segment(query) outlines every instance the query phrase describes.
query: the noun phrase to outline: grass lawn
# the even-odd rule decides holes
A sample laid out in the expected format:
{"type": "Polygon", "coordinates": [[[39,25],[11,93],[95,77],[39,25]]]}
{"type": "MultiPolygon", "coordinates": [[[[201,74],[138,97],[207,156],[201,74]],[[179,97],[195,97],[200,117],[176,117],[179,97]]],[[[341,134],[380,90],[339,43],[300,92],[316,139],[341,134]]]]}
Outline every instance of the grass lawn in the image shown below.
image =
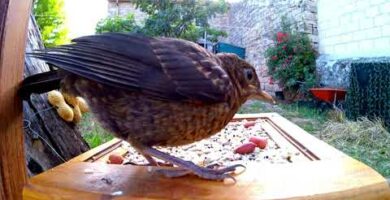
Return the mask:
{"type": "Polygon", "coordinates": [[[320,112],[319,110],[307,107],[301,106],[297,104],[288,104],[290,105],[283,104],[273,105],[257,101],[250,101],[242,106],[238,113],[255,113],[274,112],[278,113],[284,117],[288,119],[310,133],[316,133],[322,129],[324,124],[328,119],[328,112],[320,112]]]}
{"type": "Polygon", "coordinates": [[[106,130],[101,127],[100,125],[93,117],[90,113],[85,113],[81,122],[79,126],[81,132],[83,137],[90,147],[91,148],[93,148],[110,140],[114,138],[113,135],[109,134],[106,130]]]}
{"type": "MultiPolygon", "coordinates": [[[[359,160],[370,166],[386,177],[390,177],[390,133],[385,129],[380,121],[373,121],[363,118],[356,122],[338,118],[332,111],[326,111],[322,112],[317,109],[306,106],[300,106],[297,104],[290,104],[288,105],[280,104],[276,106],[255,101],[257,102],[249,102],[242,106],[239,113],[249,113],[276,112],[283,116],[315,136],[347,154],[354,158],[359,160]]],[[[95,147],[114,138],[109,134],[96,122],[92,116],[87,114],[83,119],[79,126],[85,139],[91,148],[95,147]]]]}

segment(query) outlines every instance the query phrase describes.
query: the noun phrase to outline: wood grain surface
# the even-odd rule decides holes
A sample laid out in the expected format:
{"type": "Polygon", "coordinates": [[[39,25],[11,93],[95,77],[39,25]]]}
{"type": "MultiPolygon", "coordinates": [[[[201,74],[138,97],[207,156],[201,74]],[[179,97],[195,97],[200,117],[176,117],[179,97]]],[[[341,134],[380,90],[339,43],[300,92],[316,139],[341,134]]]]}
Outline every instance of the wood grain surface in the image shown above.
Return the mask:
{"type": "Polygon", "coordinates": [[[119,139],[115,139],[91,150],[54,169],[32,178],[26,186],[23,194],[25,199],[131,199],[243,199],[386,199],[390,199],[390,189],[385,178],[366,165],[350,157],[312,136],[286,119],[275,113],[247,115],[236,115],[234,122],[241,119],[253,120],[259,118],[265,119],[270,126],[267,131],[279,132],[282,136],[278,140],[294,141],[296,148],[309,152],[318,159],[311,159],[306,162],[283,164],[252,164],[241,174],[236,176],[238,182],[233,185],[227,185],[222,182],[208,181],[192,176],[174,179],[164,178],[153,172],[155,168],[126,165],[114,165],[106,164],[107,156],[114,152],[122,154],[124,150],[119,139]]]}
{"type": "Polygon", "coordinates": [[[22,199],[22,194],[23,186],[27,180],[26,174],[23,143],[22,105],[17,93],[19,84],[23,76],[24,61],[24,57],[27,29],[27,24],[31,6],[31,0],[9,0],[0,2],[0,23],[1,37],[0,46],[1,50],[0,71],[0,140],[0,170],[1,184],[0,195],[1,199],[11,200],[16,199],[22,199]]]}
{"type": "Polygon", "coordinates": [[[226,185],[222,182],[206,181],[192,176],[183,178],[171,179],[162,177],[152,172],[148,172],[146,167],[115,165],[109,165],[102,163],[89,163],[83,162],[64,165],[37,176],[30,180],[30,184],[25,187],[24,194],[25,199],[126,199],[136,197],[140,198],[189,199],[283,199],[292,198],[315,199],[390,199],[389,187],[383,177],[367,166],[353,159],[337,160],[317,161],[287,165],[280,164],[268,165],[252,165],[243,173],[237,176],[237,183],[233,185],[226,185]]]}

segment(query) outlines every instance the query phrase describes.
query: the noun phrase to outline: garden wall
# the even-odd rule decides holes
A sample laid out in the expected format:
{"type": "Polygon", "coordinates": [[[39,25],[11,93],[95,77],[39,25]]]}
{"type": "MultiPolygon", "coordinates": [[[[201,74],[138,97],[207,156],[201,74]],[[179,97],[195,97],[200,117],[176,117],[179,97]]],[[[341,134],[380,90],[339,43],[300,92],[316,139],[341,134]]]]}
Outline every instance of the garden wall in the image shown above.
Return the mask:
{"type": "MultiPolygon", "coordinates": [[[[263,89],[271,92],[280,90],[277,84],[270,84],[264,57],[264,52],[272,43],[272,34],[278,30],[280,22],[280,17],[286,14],[297,21],[301,26],[301,30],[309,34],[313,44],[320,54],[317,60],[317,68],[321,77],[320,81],[322,85],[346,87],[348,83],[349,63],[362,57],[377,57],[390,56],[390,2],[386,0],[317,0],[244,0],[237,3],[231,3],[229,12],[209,20],[212,27],[223,29],[228,33],[228,37],[220,39],[222,41],[246,48],[246,60],[255,66],[259,74],[263,89]],[[305,23],[306,27],[301,24],[305,23]]],[[[138,22],[145,18],[145,14],[138,10],[127,0],[109,0],[108,10],[110,17],[117,14],[122,15],[133,12],[138,22]]]]}
{"type": "MultiPolygon", "coordinates": [[[[213,27],[225,30],[228,34],[228,38],[222,38],[221,41],[246,48],[246,60],[255,66],[259,74],[264,89],[271,92],[280,90],[277,84],[270,84],[264,57],[265,49],[272,44],[272,35],[279,29],[280,17],[286,14],[299,22],[301,29],[309,34],[315,46],[318,44],[317,29],[316,4],[316,0],[244,0],[240,3],[231,3],[229,12],[223,15],[220,15],[210,20],[209,23],[213,27]],[[303,27],[303,22],[305,22],[306,27],[303,27]]],[[[128,0],[109,0],[108,10],[109,16],[118,15],[124,15],[128,13],[134,13],[137,22],[145,18],[145,14],[136,9],[128,0]]]]}
{"type": "Polygon", "coordinates": [[[377,63],[390,62],[390,57],[371,57],[363,58],[365,57],[347,58],[338,59],[328,56],[322,55],[317,59],[316,64],[318,73],[320,76],[320,84],[323,86],[333,87],[340,88],[349,88],[349,76],[351,68],[351,64],[356,63],[377,63]]]}
{"type": "Polygon", "coordinates": [[[390,56],[390,1],[386,0],[327,0],[318,0],[318,27],[320,43],[319,44],[319,50],[320,54],[328,55],[334,57],[340,58],[363,57],[367,57],[390,56]]]}
{"type": "Polygon", "coordinates": [[[321,73],[321,84],[326,86],[339,87],[348,87],[348,76],[351,62],[360,62],[366,60],[365,62],[382,60],[390,55],[390,1],[386,0],[340,0],[336,1],[330,0],[318,0],[318,21],[319,43],[319,52],[321,56],[317,60],[317,68],[320,75],[321,73]]]}
{"type": "Polygon", "coordinates": [[[279,0],[275,1],[267,0],[248,0],[237,3],[230,4],[230,9],[227,14],[213,18],[209,22],[211,26],[217,28],[225,30],[228,34],[228,38],[222,38],[221,41],[246,48],[246,60],[250,63],[255,66],[260,76],[260,79],[263,89],[270,92],[282,90],[276,84],[270,84],[264,53],[267,48],[272,44],[273,34],[280,30],[280,20],[281,16],[286,15],[291,18],[296,20],[300,27],[301,31],[308,33],[312,41],[313,45],[317,48],[318,44],[317,17],[317,0],[279,0]]]}

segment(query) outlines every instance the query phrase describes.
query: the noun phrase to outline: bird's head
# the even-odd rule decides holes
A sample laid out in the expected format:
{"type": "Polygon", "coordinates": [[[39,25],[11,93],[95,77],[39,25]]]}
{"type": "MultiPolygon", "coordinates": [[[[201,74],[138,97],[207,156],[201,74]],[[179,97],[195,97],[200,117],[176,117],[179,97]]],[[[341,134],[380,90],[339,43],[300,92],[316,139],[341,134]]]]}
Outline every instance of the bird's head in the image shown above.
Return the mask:
{"type": "Polygon", "coordinates": [[[274,104],[275,102],[271,95],[270,95],[261,89],[260,81],[259,80],[254,67],[247,62],[237,56],[238,55],[228,53],[216,54],[222,62],[222,66],[231,78],[233,83],[241,98],[245,100],[249,99],[253,99],[265,101],[269,102],[274,104]]]}

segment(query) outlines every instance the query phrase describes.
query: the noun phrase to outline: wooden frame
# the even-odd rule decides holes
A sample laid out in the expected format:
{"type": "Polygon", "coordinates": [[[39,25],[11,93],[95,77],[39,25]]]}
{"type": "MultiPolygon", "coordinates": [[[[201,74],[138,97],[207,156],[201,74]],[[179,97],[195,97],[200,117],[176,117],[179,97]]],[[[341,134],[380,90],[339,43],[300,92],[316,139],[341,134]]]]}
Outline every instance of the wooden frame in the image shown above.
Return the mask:
{"type": "MultiPolygon", "coordinates": [[[[330,148],[318,158],[334,157],[338,159],[330,159],[323,162],[313,162],[307,165],[297,165],[287,169],[282,166],[253,166],[248,169],[249,173],[239,177],[238,184],[232,187],[215,182],[209,182],[192,177],[180,179],[171,179],[157,178],[144,167],[110,166],[100,163],[79,162],[86,161],[98,153],[102,154],[103,150],[111,149],[115,150],[118,141],[113,141],[106,146],[102,146],[78,157],[67,163],[31,179],[22,194],[23,187],[27,181],[24,153],[22,110],[21,102],[17,94],[18,86],[22,78],[24,63],[24,56],[28,19],[32,2],[31,0],[1,0],[0,5],[0,126],[0,199],[21,199],[23,195],[27,199],[51,199],[55,198],[68,199],[90,199],[140,197],[152,198],[161,197],[181,198],[195,196],[207,199],[214,198],[234,199],[246,197],[255,199],[262,198],[274,198],[295,197],[332,199],[337,198],[351,198],[362,199],[375,198],[380,199],[389,198],[389,188],[383,177],[369,167],[330,148]],[[115,178],[115,182],[110,182],[104,177],[108,175],[115,178]],[[308,194],[304,192],[308,187],[315,193],[308,194]],[[259,172],[264,176],[247,176],[259,172]],[[271,174],[276,170],[280,170],[279,175],[271,174]],[[344,178],[340,179],[341,174],[348,174],[344,178]],[[307,173],[305,177],[298,176],[303,173],[307,173]]],[[[284,124],[278,129],[289,129],[288,133],[295,134],[294,138],[300,137],[299,142],[292,142],[297,146],[314,141],[312,137],[300,134],[303,130],[275,114],[270,114],[284,124]]],[[[326,144],[317,141],[315,148],[324,148],[326,144]]],[[[285,139],[292,141],[288,134],[284,134],[285,139]]],[[[240,116],[250,119],[256,116],[240,116]]],[[[97,160],[103,157],[97,156],[97,160]]]]}
{"type": "Polygon", "coordinates": [[[112,165],[105,164],[107,157],[112,153],[124,154],[127,150],[119,139],[115,139],[78,156],[64,164],[49,171],[32,178],[29,185],[25,186],[24,195],[25,199],[71,199],[75,196],[81,199],[121,199],[138,198],[147,199],[151,198],[176,199],[190,198],[199,199],[283,199],[287,198],[314,199],[390,199],[390,189],[383,177],[374,170],[362,163],[348,156],[309,134],[302,129],[276,113],[268,113],[264,114],[256,114],[236,115],[233,121],[244,119],[251,120],[259,118],[267,120],[266,126],[262,126],[266,131],[274,136],[279,133],[280,138],[272,138],[281,142],[286,141],[294,145],[301,151],[308,152],[308,156],[312,161],[287,164],[249,165],[246,172],[236,177],[238,182],[233,187],[219,182],[201,180],[195,177],[185,177],[177,179],[168,179],[149,172],[147,167],[112,165]]]}
{"type": "Polygon", "coordinates": [[[0,56],[0,124],[1,129],[0,134],[0,184],[0,199],[21,199],[23,186],[27,180],[24,152],[22,113],[22,105],[17,93],[19,84],[23,77],[24,61],[24,55],[26,43],[27,27],[28,19],[31,7],[32,0],[2,0],[0,4],[0,56]]]}

